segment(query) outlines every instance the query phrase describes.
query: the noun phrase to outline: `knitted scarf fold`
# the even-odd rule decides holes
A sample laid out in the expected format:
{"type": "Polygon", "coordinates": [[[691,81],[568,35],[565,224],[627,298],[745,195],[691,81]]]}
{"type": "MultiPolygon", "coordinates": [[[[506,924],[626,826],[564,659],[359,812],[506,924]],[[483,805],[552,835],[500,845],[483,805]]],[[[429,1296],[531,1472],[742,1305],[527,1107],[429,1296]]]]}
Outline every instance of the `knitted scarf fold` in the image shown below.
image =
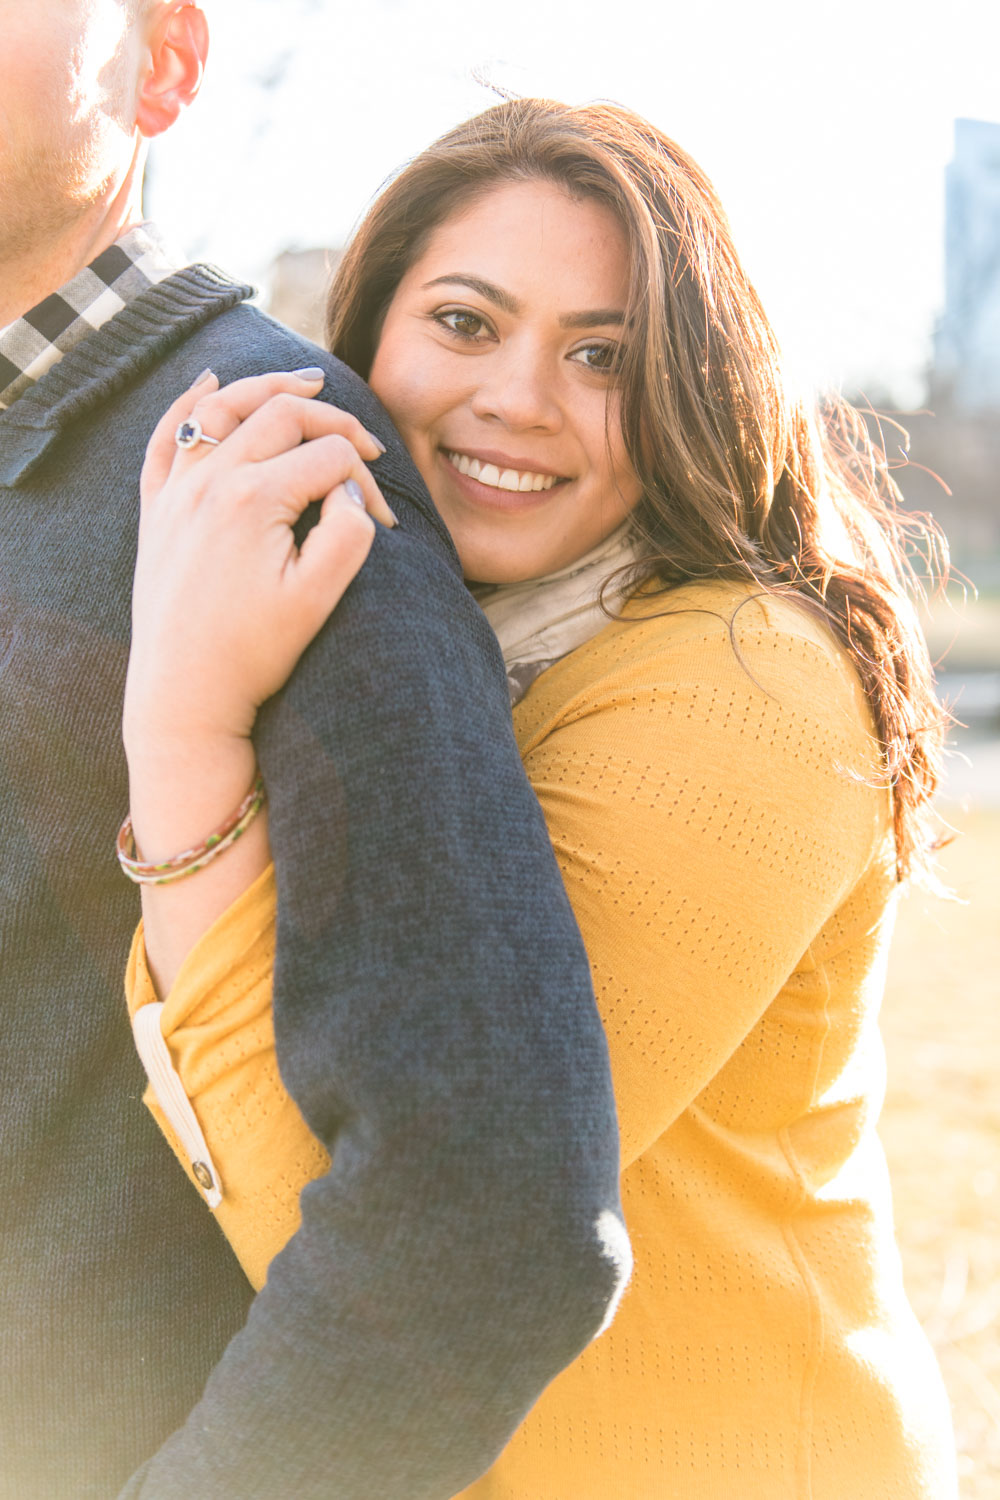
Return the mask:
{"type": "Polygon", "coordinates": [[[629,519],[582,557],[545,577],[509,584],[473,586],[473,592],[500,643],[506,667],[512,707],[521,700],[535,679],[551,665],[593,637],[619,614],[621,606],[635,587],[633,567],[643,555],[632,531],[629,519]],[[605,582],[614,575],[606,590],[605,582]]]}

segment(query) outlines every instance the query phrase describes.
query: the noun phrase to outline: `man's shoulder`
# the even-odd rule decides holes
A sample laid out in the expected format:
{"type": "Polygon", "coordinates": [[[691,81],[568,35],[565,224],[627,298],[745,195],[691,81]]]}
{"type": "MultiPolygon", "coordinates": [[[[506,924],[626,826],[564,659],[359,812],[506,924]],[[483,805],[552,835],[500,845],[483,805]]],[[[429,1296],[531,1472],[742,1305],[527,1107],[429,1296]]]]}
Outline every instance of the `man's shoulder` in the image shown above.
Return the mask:
{"type": "Polygon", "coordinates": [[[223,383],[253,375],[278,370],[292,371],[313,366],[321,367],[327,375],[327,384],[360,402],[371,394],[364,382],[338,358],[294,330],[278,322],[252,303],[240,302],[220,313],[213,319],[190,333],[177,348],[176,355],[187,357],[193,345],[216,357],[211,367],[223,383]]]}
{"type": "Polygon", "coordinates": [[[292,371],[312,366],[324,369],[326,380],[319,398],[350,412],[381,440],[387,451],[373,472],[395,509],[399,502],[414,504],[450,553],[452,545],[411,459],[382,404],[358,374],[329,352],[247,302],[241,302],[202,327],[183,350],[185,369],[190,368],[192,378],[205,368],[211,368],[222,384],[253,375],[277,370],[292,371]]]}
{"type": "Polygon", "coordinates": [[[277,321],[252,304],[242,303],[223,314],[204,330],[204,339],[218,343],[224,368],[211,367],[223,382],[248,375],[274,370],[295,370],[313,366],[321,367],[327,375],[322,397],[343,407],[364,420],[367,412],[373,420],[386,420],[383,409],[365,382],[349,367],[327,350],[277,321]]]}

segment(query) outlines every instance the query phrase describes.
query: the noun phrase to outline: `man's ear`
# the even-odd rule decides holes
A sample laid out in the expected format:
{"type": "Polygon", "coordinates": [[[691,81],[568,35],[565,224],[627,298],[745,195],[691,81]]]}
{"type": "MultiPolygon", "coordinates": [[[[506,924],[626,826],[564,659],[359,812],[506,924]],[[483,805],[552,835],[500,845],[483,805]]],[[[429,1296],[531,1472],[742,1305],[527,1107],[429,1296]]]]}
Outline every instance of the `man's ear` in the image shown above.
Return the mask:
{"type": "Polygon", "coordinates": [[[181,112],[196,96],[201,85],[209,46],[209,35],[206,17],[197,4],[165,5],[160,15],[154,14],[148,39],[148,61],[146,75],[141,79],[136,108],[136,123],[141,134],[147,138],[155,137],[169,128],[181,112]]]}

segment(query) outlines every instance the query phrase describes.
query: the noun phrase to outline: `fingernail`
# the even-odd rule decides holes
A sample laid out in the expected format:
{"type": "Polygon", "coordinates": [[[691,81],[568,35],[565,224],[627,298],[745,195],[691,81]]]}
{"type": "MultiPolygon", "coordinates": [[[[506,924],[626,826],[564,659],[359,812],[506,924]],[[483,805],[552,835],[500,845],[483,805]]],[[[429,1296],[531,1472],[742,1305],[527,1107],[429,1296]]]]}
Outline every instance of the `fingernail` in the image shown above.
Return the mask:
{"type": "Polygon", "coordinates": [[[308,383],[313,383],[325,381],[325,373],[323,369],[319,367],[309,367],[291,372],[297,378],[308,383]]]}
{"type": "Polygon", "coordinates": [[[387,506],[387,508],[392,519],[393,527],[400,525],[399,524],[398,518],[395,513],[391,508],[387,506]]]}
{"type": "Polygon", "coordinates": [[[379,439],[377,435],[369,431],[368,435],[377,448],[380,455],[384,454],[387,450],[385,444],[379,439]]]}
{"type": "Polygon", "coordinates": [[[214,376],[214,373],[209,366],[192,382],[190,389],[193,389],[205,382],[210,377],[214,376]]]}
{"type": "Polygon", "coordinates": [[[343,482],[343,489],[352,501],[364,509],[365,503],[364,495],[360,484],[354,478],[349,478],[343,482]]]}

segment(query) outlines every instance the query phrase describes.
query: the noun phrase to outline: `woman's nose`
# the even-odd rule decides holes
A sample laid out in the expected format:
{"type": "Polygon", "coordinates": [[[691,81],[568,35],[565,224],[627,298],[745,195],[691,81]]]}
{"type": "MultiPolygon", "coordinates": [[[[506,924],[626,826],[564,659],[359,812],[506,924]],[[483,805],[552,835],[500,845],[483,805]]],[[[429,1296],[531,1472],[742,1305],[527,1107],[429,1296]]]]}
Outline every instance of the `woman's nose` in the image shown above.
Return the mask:
{"type": "Polygon", "coordinates": [[[472,397],[472,410],[480,418],[500,421],[511,430],[556,432],[562,425],[562,411],[558,398],[556,373],[540,353],[512,344],[498,350],[486,369],[487,361],[483,361],[482,378],[472,397]]]}

